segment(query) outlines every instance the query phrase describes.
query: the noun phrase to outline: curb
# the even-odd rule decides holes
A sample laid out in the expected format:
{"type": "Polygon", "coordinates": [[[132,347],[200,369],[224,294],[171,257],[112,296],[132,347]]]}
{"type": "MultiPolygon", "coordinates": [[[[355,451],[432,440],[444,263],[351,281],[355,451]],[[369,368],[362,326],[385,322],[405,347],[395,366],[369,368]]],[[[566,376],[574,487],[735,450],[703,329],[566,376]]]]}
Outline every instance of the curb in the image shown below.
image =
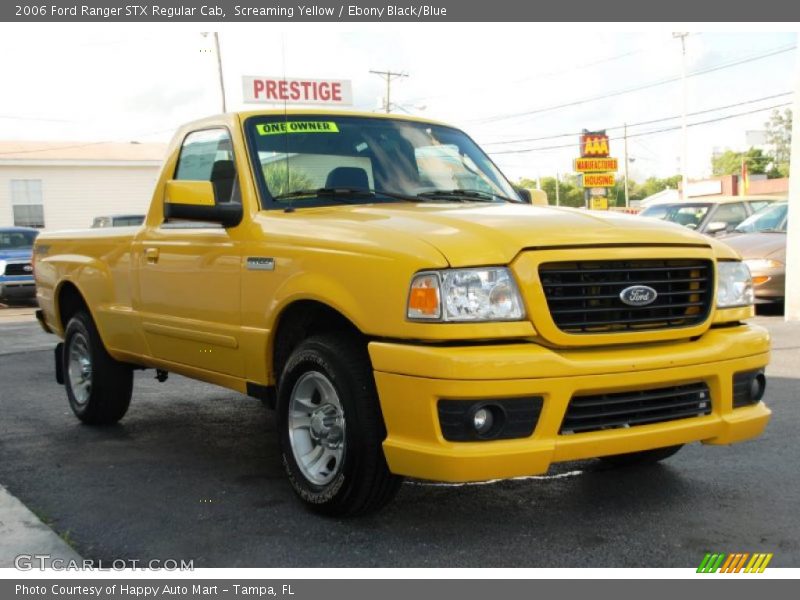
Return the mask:
{"type": "MultiPolygon", "coordinates": [[[[22,555],[30,556],[39,555],[48,557],[41,562],[48,568],[53,560],[72,561],[82,561],[81,556],[44,523],[21,502],[0,485],[0,568],[15,568],[15,557],[22,555]]],[[[34,568],[38,568],[41,559],[34,560],[34,568]]]]}

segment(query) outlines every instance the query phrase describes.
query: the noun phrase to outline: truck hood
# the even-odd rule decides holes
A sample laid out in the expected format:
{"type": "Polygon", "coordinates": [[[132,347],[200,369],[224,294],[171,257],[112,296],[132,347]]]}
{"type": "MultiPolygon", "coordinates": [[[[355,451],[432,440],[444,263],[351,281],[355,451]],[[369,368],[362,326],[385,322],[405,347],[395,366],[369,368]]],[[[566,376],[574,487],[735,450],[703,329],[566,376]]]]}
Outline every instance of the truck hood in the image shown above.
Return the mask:
{"type": "Polygon", "coordinates": [[[10,261],[13,260],[30,260],[32,256],[32,248],[23,248],[25,249],[0,250],[0,260],[10,261]]]}
{"type": "Polygon", "coordinates": [[[723,241],[741,254],[744,259],[763,258],[772,257],[785,261],[786,239],[786,234],[778,232],[763,233],[751,233],[739,235],[724,239],[723,241]]]}
{"type": "Polygon", "coordinates": [[[340,206],[316,210],[325,211],[328,218],[346,222],[362,231],[366,228],[406,233],[435,246],[453,267],[508,264],[523,249],[563,246],[594,246],[607,244],[642,245],[666,244],[708,247],[712,245],[706,237],[678,225],[624,214],[591,212],[573,209],[534,207],[528,205],[444,202],[379,205],[340,206]]]}

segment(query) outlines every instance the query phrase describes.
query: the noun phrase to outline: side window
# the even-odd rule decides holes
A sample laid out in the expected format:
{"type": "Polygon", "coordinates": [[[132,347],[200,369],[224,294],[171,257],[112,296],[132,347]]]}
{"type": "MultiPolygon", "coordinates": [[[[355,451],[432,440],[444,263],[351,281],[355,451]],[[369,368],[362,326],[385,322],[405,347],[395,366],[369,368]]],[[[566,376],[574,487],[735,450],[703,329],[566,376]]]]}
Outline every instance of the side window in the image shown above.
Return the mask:
{"type": "Polygon", "coordinates": [[[743,203],[735,202],[736,203],[721,204],[710,220],[713,222],[724,222],[730,228],[734,227],[737,225],[747,217],[747,212],[743,203]]]}
{"type": "Polygon", "coordinates": [[[769,204],[770,204],[770,201],[762,200],[755,200],[749,202],[752,212],[756,212],[760,210],[769,204]]]}
{"type": "Polygon", "coordinates": [[[241,201],[238,192],[235,165],[231,139],[227,129],[210,129],[191,133],[183,141],[174,178],[177,180],[210,181],[214,186],[216,201],[220,203],[241,201]]]}

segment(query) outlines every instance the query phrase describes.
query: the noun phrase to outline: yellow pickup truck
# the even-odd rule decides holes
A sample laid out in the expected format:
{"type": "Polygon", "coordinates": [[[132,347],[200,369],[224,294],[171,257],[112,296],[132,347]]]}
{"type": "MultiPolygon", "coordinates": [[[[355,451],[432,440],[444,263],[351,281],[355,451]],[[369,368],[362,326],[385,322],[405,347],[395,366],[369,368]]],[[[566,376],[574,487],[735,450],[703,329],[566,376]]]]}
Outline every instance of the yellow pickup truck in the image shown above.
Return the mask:
{"type": "Polygon", "coordinates": [[[291,484],[302,500],[324,514],[351,515],[376,510],[392,498],[404,477],[453,482],[477,481],[545,473],[553,462],[600,458],[614,464],[649,463],[669,457],[685,443],[730,444],[760,435],[771,413],[762,401],[770,342],[766,330],[751,324],[753,294],[749,271],[733,251],[716,241],[676,225],[612,214],[532,206],[464,132],[444,124],[408,117],[298,110],[224,114],[186,125],[174,137],[143,226],[46,233],[36,240],[34,265],[41,325],[64,340],[56,349],[56,374],[77,417],[88,424],[104,425],[122,419],[131,401],[133,369],[154,368],[162,380],[170,371],[258,397],[276,408],[282,458],[291,484]]]}

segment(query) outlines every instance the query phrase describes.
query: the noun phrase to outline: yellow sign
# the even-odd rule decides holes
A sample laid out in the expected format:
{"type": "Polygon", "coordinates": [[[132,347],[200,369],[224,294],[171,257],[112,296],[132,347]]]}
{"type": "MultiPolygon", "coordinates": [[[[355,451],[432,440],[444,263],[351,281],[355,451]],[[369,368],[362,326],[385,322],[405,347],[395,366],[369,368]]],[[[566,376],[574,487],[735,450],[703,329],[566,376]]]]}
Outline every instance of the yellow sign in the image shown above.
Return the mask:
{"type": "Polygon", "coordinates": [[[583,187],[587,188],[598,187],[603,187],[607,188],[614,187],[616,181],[614,173],[585,173],[583,176],[583,187]]]}
{"type": "Polygon", "coordinates": [[[256,126],[257,132],[261,135],[271,135],[289,133],[338,133],[339,129],[335,122],[315,121],[281,121],[270,123],[261,123],[256,126]]]}
{"type": "Polygon", "coordinates": [[[618,170],[618,162],[616,158],[607,157],[609,158],[578,158],[574,160],[574,170],[581,173],[592,172],[614,172],[618,170]]]}
{"type": "Polygon", "coordinates": [[[607,157],[609,153],[609,137],[603,132],[587,132],[581,135],[581,157],[607,157]]]}
{"type": "Polygon", "coordinates": [[[590,200],[590,210],[608,210],[608,199],[605,197],[592,197],[590,200]]]}

